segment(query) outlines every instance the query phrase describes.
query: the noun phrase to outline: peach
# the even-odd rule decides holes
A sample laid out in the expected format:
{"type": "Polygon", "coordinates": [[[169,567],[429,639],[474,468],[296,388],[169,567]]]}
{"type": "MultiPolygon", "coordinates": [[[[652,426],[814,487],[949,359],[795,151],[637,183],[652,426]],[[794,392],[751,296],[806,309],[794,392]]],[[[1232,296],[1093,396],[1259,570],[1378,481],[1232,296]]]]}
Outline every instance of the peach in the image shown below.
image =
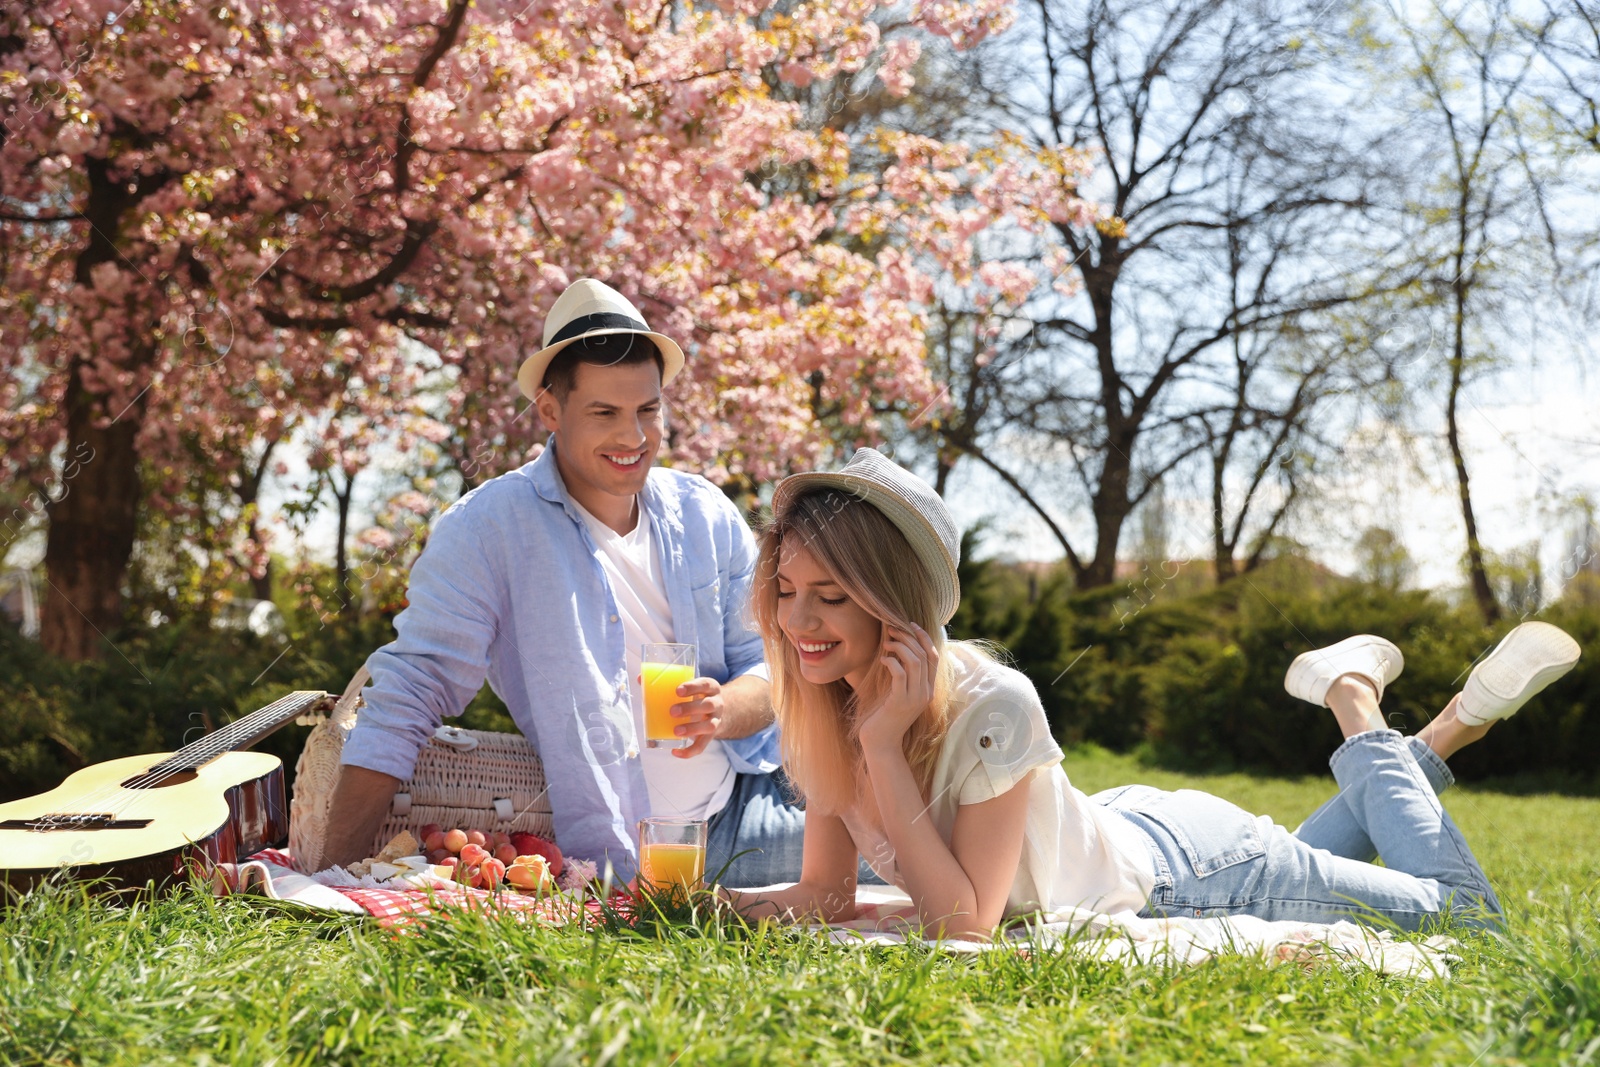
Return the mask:
{"type": "Polygon", "coordinates": [[[478,868],[476,883],[480,889],[493,889],[499,886],[506,876],[506,866],[497,859],[491,857],[484,860],[478,868]]]}
{"type": "Polygon", "coordinates": [[[459,853],[469,842],[468,834],[460,829],[452,829],[444,837],[444,847],[454,853],[459,853]]]}
{"type": "Polygon", "coordinates": [[[462,863],[469,865],[475,865],[490,857],[488,851],[477,844],[466,844],[459,853],[462,863]]]}
{"type": "Polygon", "coordinates": [[[453,858],[451,853],[443,847],[440,847],[427,852],[426,857],[430,864],[443,864],[447,858],[453,858]]]}
{"type": "Polygon", "coordinates": [[[429,823],[420,827],[417,832],[417,837],[424,841],[434,833],[442,833],[443,829],[441,825],[437,823],[429,823]]]}
{"type": "Polygon", "coordinates": [[[517,859],[518,855],[515,848],[507,842],[499,844],[494,850],[493,853],[496,859],[509,866],[517,859]]]}
{"type": "Polygon", "coordinates": [[[466,838],[468,843],[486,848],[488,844],[488,837],[482,831],[476,830],[471,830],[466,832],[466,838]]]}
{"type": "Polygon", "coordinates": [[[442,830],[436,829],[422,839],[423,848],[428,852],[445,850],[446,835],[442,830]]]}
{"type": "Polygon", "coordinates": [[[507,845],[511,843],[510,835],[506,832],[497,830],[489,834],[489,847],[491,851],[496,850],[502,845],[507,845]]]}

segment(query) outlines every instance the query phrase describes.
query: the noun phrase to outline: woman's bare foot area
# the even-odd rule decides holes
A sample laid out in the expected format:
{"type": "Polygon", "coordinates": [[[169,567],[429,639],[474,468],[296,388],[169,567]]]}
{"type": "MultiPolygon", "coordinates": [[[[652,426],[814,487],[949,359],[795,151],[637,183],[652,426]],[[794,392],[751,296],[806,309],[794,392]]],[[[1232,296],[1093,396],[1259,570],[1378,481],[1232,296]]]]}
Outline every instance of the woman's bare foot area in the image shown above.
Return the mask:
{"type": "Polygon", "coordinates": [[[1343,674],[1329,686],[1325,700],[1333,712],[1344,736],[1348,738],[1376,729],[1383,729],[1384,725],[1376,688],[1367,677],[1357,674],[1343,674]]]}
{"type": "Polygon", "coordinates": [[[1462,748],[1481,739],[1490,729],[1492,722],[1476,725],[1469,725],[1460,721],[1456,713],[1461,697],[1459,692],[1447,705],[1417,736],[1442,758],[1447,759],[1462,748]]]}

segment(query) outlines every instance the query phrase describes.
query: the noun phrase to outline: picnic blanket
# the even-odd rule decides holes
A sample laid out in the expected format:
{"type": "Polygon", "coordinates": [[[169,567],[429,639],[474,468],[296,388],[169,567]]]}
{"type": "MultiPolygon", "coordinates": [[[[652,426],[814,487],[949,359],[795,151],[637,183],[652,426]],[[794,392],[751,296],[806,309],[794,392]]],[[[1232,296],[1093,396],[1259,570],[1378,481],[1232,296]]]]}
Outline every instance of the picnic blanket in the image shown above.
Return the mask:
{"type": "Polygon", "coordinates": [[[592,896],[556,893],[544,896],[526,896],[512,891],[493,893],[434,878],[428,885],[387,888],[370,877],[356,878],[338,867],[311,875],[299,871],[288,851],[267,849],[238,864],[221,863],[212,870],[212,890],[218,897],[238,893],[257,894],[318,910],[376,917],[383,926],[402,926],[426,917],[447,914],[452,909],[496,910],[550,925],[562,925],[579,917],[580,913],[599,914],[600,902],[592,896]]]}
{"type": "MultiPolygon", "coordinates": [[[[1307,967],[1332,966],[1419,978],[1447,978],[1456,941],[1440,935],[1420,940],[1397,940],[1391,933],[1344,921],[1331,924],[1265,920],[1250,916],[1151,919],[1128,912],[1109,914],[1070,908],[1042,914],[993,941],[925,940],[909,921],[915,915],[909,897],[895,887],[858,886],[856,920],[809,929],[840,945],[865,946],[919,942],[945,952],[968,955],[992,951],[1067,951],[1093,958],[1140,964],[1196,964],[1220,956],[1253,956],[1275,963],[1292,963],[1307,967]]],[[[289,853],[268,849],[239,864],[220,864],[212,874],[216,894],[256,893],[319,910],[373,916],[386,926],[399,926],[454,909],[495,909],[514,918],[557,926],[601,913],[600,899],[592,895],[562,893],[539,897],[481,891],[443,882],[428,887],[386,888],[367,878],[359,880],[337,868],[311,876],[297,870],[289,853]]],[[[620,894],[610,906],[626,910],[620,894]]]]}
{"type": "MultiPolygon", "coordinates": [[[[1420,940],[1397,940],[1389,930],[1377,930],[1347,921],[1330,924],[1292,921],[1272,921],[1249,916],[1146,918],[1131,912],[1106,914],[1073,907],[1041,914],[992,941],[945,940],[936,945],[943,951],[965,955],[998,950],[1027,951],[1068,951],[1091,958],[1142,964],[1198,964],[1219,956],[1255,956],[1272,963],[1293,963],[1308,968],[1331,966],[1418,978],[1448,978],[1457,941],[1442,934],[1420,940]]],[[[864,918],[813,929],[837,943],[854,945],[897,944],[922,940],[919,931],[898,929],[914,911],[905,896],[891,889],[903,903],[881,900],[864,918]]]]}

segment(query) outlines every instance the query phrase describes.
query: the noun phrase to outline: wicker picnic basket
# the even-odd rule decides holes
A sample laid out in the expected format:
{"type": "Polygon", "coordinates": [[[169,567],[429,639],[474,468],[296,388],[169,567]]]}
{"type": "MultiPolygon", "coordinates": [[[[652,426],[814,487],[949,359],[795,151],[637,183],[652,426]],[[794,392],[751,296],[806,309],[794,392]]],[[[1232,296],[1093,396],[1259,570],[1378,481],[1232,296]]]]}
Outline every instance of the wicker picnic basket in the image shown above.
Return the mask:
{"type": "MultiPolygon", "coordinates": [[[[421,750],[411,779],[399,787],[390,811],[367,855],[375,855],[392,836],[432,822],[448,828],[531,832],[553,840],[553,823],[543,767],[538,753],[522,735],[441,727],[421,750]]],[[[290,849],[303,869],[320,869],[331,799],[337,782],[343,745],[363,703],[360,691],[370,678],[364,666],[355,676],[326,719],[314,727],[297,762],[291,802],[290,849]]]]}

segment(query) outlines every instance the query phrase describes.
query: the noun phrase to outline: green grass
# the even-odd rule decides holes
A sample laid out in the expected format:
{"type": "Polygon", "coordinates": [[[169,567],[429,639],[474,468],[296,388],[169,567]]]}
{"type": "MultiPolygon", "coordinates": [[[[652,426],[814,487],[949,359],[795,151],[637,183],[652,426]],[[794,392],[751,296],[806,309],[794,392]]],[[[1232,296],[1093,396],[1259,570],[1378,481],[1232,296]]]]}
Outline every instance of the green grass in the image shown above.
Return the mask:
{"type": "MultiPolygon", "coordinates": [[[[1058,955],[951,958],[918,947],[836,948],[788,931],[670,929],[653,936],[542,930],[468,917],[411,936],[390,934],[365,921],[297,916],[278,906],[180,893],[140,907],[115,907],[62,893],[28,897],[0,917],[0,1061],[18,1063],[506,1063],[975,1063],[1018,1064],[1583,1063],[1600,1061],[1600,800],[1460,789],[1448,799],[1511,911],[1508,938],[1469,938],[1452,981],[1423,982],[1229,959],[1191,968],[1127,967],[1058,955]]],[[[1068,759],[1069,774],[1087,791],[1129,781],[1204,787],[1293,826],[1326,795],[1331,782],[1232,776],[1202,778],[1152,771],[1125,757],[1081,751],[1068,759]]]]}

